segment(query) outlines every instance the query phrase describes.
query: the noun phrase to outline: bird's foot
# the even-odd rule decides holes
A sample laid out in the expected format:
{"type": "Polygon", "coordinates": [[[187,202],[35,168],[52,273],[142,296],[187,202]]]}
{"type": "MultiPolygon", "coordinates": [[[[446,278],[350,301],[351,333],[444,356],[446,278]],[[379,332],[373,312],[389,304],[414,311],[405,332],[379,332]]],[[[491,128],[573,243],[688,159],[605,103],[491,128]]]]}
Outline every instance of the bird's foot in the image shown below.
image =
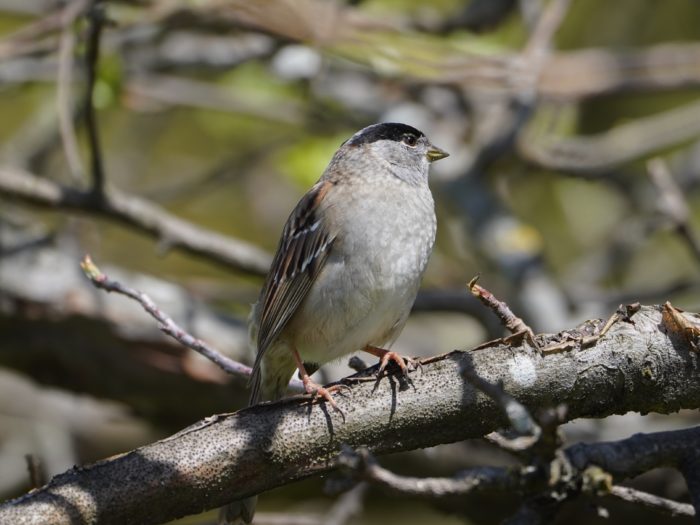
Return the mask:
{"type": "Polygon", "coordinates": [[[339,384],[332,385],[328,387],[324,387],[314,382],[308,377],[303,382],[305,391],[307,394],[312,396],[312,401],[319,399],[323,399],[329,403],[333,408],[336,411],[342,415],[343,413],[341,409],[337,406],[332,394],[341,390],[350,388],[347,385],[339,384]]]}
{"type": "Polygon", "coordinates": [[[422,364],[418,360],[408,357],[404,357],[393,351],[388,351],[381,358],[380,363],[380,367],[378,371],[379,376],[383,374],[389,362],[392,361],[398,365],[404,376],[408,376],[409,370],[417,370],[418,368],[422,368],[422,364]]]}
{"type": "Polygon", "coordinates": [[[343,419],[345,418],[344,414],[334,401],[332,393],[345,388],[349,389],[349,386],[341,384],[332,385],[328,387],[324,387],[312,381],[303,361],[297,350],[293,348],[293,354],[306,394],[311,395],[311,402],[320,398],[325,400],[332,406],[335,411],[339,412],[343,419]]]}
{"type": "Polygon", "coordinates": [[[380,366],[378,372],[378,376],[382,376],[389,362],[393,361],[401,370],[404,376],[408,376],[409,370],[415,370],[422,367],[420,361],[409,357],[404,357],[396,352],[368,345],[363,350],[380,358],[380,366]]]}

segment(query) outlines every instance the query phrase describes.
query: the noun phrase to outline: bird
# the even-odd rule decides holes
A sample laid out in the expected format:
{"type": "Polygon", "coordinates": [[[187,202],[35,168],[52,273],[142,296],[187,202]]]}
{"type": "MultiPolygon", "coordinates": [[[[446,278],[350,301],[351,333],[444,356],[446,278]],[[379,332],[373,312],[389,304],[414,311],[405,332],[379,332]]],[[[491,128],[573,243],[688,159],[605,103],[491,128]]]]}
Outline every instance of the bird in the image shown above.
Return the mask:
{"type": "MultiPolygon", "coordinates": [[[[297,370],[307,394],[314,400],[324,401],[340,412],[332,395],[341,385],[325,387],[313,382],[309,371],[361,349],[380,358],[380,377],[389,362],[395,362],[405,375],[414,362],[389,349],[405,325],[434,245],[437,225],[433,198],[427,181],[431,163],[449,156],[447,152],[431,143],[424,133],[405,123],[385,122],[371,125],[355,133],[339,147],[320,178],[298,203],[286,221],[271,267],[250,317],[249,330],[256,352],[251,379],[250,405],[283,397],[290,380],[297,370]]],[[[234,503],[222,511],[221,523],[251,523],[256,499],[249,498],[234,503]]]]}

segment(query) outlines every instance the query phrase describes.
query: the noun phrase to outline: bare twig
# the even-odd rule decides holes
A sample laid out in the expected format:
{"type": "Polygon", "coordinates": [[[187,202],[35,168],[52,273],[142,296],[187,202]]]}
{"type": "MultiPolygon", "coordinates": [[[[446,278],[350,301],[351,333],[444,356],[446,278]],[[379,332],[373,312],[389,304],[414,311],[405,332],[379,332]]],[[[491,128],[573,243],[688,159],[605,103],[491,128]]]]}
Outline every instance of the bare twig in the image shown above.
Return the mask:
{"type": "Polygon", "coordinates": [[[126,296],[138,302],[148,314],[158,321],[160,330],[172,337],[182,344],[192,349],[206,357],[227,372],[231,374],[247,377],[251,375],[251,368],[247,366],[230,359],[217,351],[211,348],[205,343],[195,338],[180,327],[152,301],[148,295],[124,285],[119,282],[108,277],[94,264],[89,255],[85,255],[81,263],[81,268],[93,285],[108,292],[115,292],[126,296]]]}
{"type": "MultiPolygon", "coordinates": [[[[185,331],[154,303],[150,297],[144,293],[124,285],[104,274],[93,262],[87,254],[81,262],[81,267],[94,286],[109,292],[114,292],[128,297],[138,302],[148,314],[158,321],[159,329],[185,346],[197,352],[216,364],[226,372],[244,378],[249,378],[252,372],[251,368],[222,354],[204,342],[185,331]]],[[[298,380],[293,379],[290,383],[290,388],[303,393],[303,387],[298,380]]]]}
{"type": "Polygon", "coordinates": [[[100,215],[130,226],[142,232],[148,233],[160,239],[166,248],[178,248],[225,266],[256,275],[263,275],[267,273],[271,258],[268,254],[251,244],[207,230],[170,214],[158,206],[137,196],[123,193],[112,188],[105,195],[103,201],[95,202],[90,192],[85,192],[65,187],[45,178],[40,178],[22,170],[0,167],[0,194],[19,199],[32,204],[50,208],[100,215]]]}
{"type": "Polygon", "coordinates": [[[672,516],[686,516],[690,517],[695,516],[695,511],[692,504],[682,503],[624,486],[614,485],[610,491],[609,495],[628,502],[637,504],[669,514],[672,516]]]}
{"type": "Polygon", "coordinates": [[[516,316],[505,302],[499,300],[490,292],[481,286],[477,284],[479,276],[475,276],[468,284],[469,291],[485,305],[491,309],[502,322],[507,329],[514,335],[516,340],[519,336],[523,337],[535,348],[539,348],[531,328],[520,318],[516,316]]]}

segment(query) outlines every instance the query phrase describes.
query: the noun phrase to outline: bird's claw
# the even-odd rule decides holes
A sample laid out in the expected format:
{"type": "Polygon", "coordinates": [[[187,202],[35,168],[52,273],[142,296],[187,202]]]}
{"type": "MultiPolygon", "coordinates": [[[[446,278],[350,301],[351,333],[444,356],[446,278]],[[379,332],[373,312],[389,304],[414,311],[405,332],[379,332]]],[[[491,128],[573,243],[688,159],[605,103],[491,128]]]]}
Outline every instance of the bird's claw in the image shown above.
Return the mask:
{"type": "Polygon", "coordinates": [[[409,371],[413,370],[422,369],[422,365],[419,360],[408,357],[403,357],[398,353],[391,351],[387,351],[381,358],[378,372],[378,376],[382,376],[389,362],[392,361],[398,365],[405,377],[408,376],[409,371]]]}
{"type": "Polygon", "coordinates": [[[336,411],[343,415],[344,415],[341,409],[337,405],[331,393],[346,389],[350,389],[349,385],[337,384],[326,387],[320,385],[310,380],[304,383],[305,392],[312,397],[312,402],[320,398],[328,402],[332,407],[336,411]]]}

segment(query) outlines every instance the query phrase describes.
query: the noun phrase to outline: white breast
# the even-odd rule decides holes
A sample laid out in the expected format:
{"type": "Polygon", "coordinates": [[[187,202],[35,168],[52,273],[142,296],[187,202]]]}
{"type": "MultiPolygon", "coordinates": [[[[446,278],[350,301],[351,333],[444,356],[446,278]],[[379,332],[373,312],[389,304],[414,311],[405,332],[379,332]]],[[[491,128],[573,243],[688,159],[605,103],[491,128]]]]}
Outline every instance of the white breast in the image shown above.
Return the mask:
{"type": "Polygon", "coordinates": [[[435,240],[436,222],[432,197],[427,186],[418,188],[396,181],[391,188],[394,198],[382,203],[380,208],[368,204],[367,194],[375,189],[366,185],[354,192],[351,199],[344,202],[343,211],[354,221],[351,227],[345,227],[344,217],[334,217],[335,222],[341,226],[330,257],[297,314],[292,319],[282,335],[298,349],[303,359],[310,362],[323,363],[363,348],[367,344],[382,345],[393,340],[403,327],[417,292],[435,240]]]}

